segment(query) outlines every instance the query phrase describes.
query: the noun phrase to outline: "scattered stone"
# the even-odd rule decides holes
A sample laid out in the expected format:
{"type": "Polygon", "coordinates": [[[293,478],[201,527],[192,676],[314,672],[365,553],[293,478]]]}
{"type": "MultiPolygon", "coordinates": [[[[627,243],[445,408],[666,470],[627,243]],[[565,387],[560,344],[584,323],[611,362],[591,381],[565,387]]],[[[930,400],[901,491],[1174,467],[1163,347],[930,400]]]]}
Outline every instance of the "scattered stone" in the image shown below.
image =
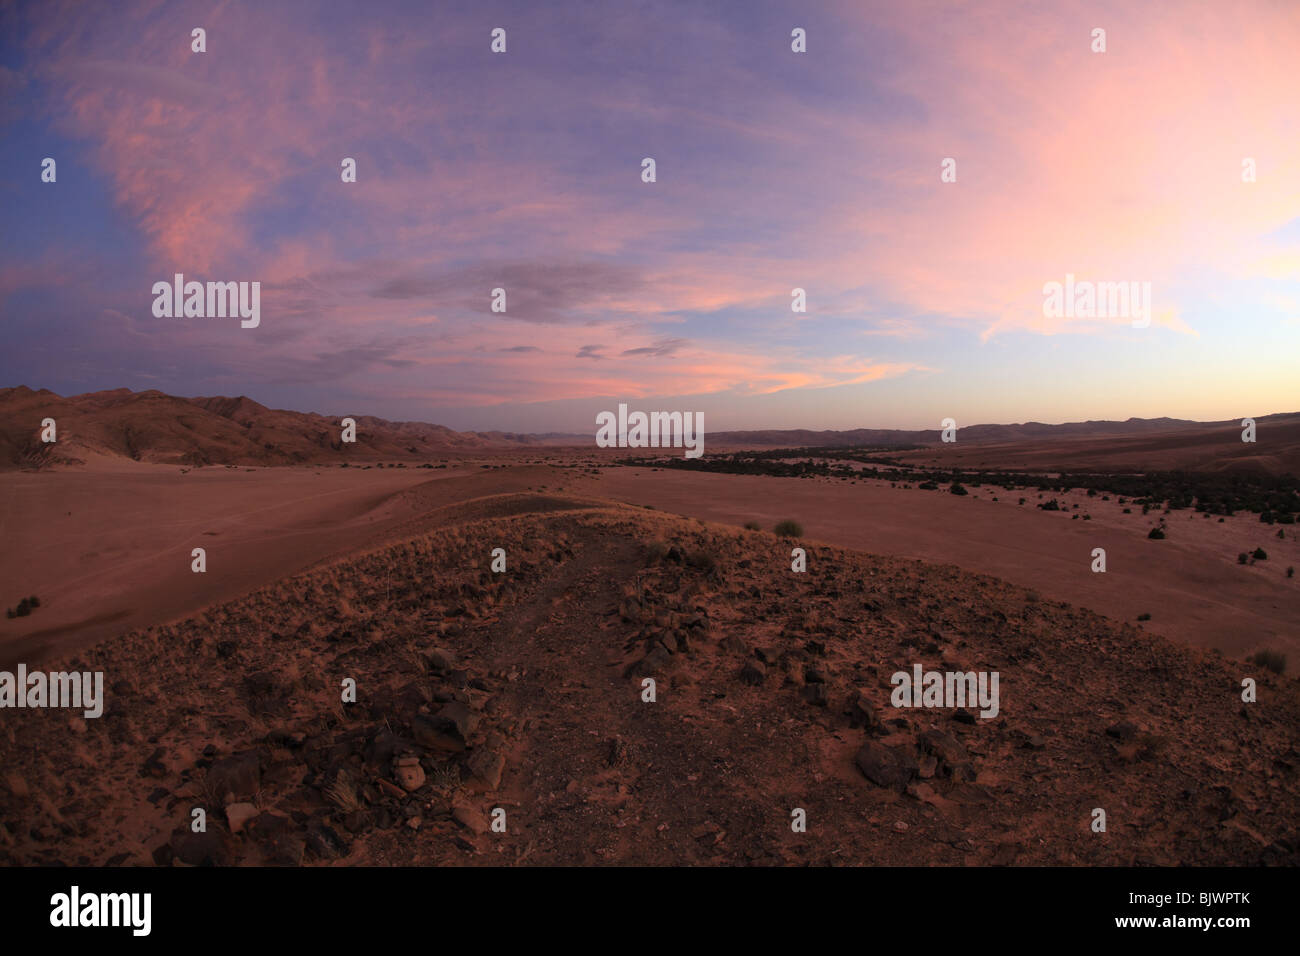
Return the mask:
{"type": "Polygon", "coordinates": [[[317,822],[312,824],[306,836],[305,843],[306,852],[315,858],[325,860],[345,856],[349,850],[349,846],[345,839],[336,831],[328,825],[317,822]]]}
{"type": "Polygon", "coordinates": [[[397,758],[394,762],[394,777],[399,785],[408,792],[413,792],[424,785],[426,778],[425,772],[415,756],[397,758]]]}
{"type": "Polygon", "coordinates": [[[459,805],[453,808],[452,816],[455,821],[476,835],[486,833],[489,828],[487,820],[479,810],[466,805],[459,805]]]}
{"type": "Polygon", "coordinates": [[[613,737],[606,741],[607,750],[606,761],[606,765],[610,767],[614,767],[622,765],[627,760],[628,750],[626,743],[620,737],[613,737]]]}
{"type": "Polygon", "coordinates": [[[166,752],[164,748],[158,746],[145,761],[141,770],[141,775],[157,778],[162,778],[166,776],[168,772],[167,767],[162,763],[161,758],[166,752]]]}
{"type": "Polygon", "coordinates": [[[428,649],[425,653],[425,658],[431,672],[437,674],[443,674],[455,668],[455,658],[451,651],[438,647],[428,649]]]}
{"type": "Polygon", "coordinates": [[[466,750],[466,743],[463,737],[456,733],[453,725],[448,731],[446,723],[431,717],[417,714],[412,721],[412,730],[415,741],[422,746],[443,752],[456,753],[466,750]]]}
{"type": "Polygon", "coordinates": [[[229,828],[232,834],[236,834],[242,831],[247,822],[257,816],[260,812],[252,803],[244,802],[229,804],[225,809],[226,816],[229,828]]]}
{"type": "Polygon", "coordinates": [[[292,820],[278,813],[263,812],[246,825],[246,831],[261,851],[266,864],[296,866],[301,865],[305,853],[306,839],[297,832],[292,820]]]}
{"type": "Polygon", "coordinates": [[[207,772],[207,787],[216,800],[224,804],[250,800],[259,792],[261,784],[260,756],[256,750],[247,750],[215,761],[207,772]]]}
{"type": "Polygon", "coordinates": [[[859,750],[854,760],[865,777],[876,785],[902,791],[913,775],[915,769],[912,761],[906,758],[895,749],[886,746],[877,741],[867,740],[859,750]]]}
{"type": "Polygon", "coordinates": [[[186,826],[181,833],[173,837],[171,844],[171,850],[175,859],[193,866],[226,866],[231,864],[230,849],[225,838],[218,828],[209,829],[205,832],[194,833],[186,826]]]}
{"type": "Polygon", "coordinates": [[[492,791],[497,789],[500,785],[505,765],[505,758],[498,751],[482,748],[476,750],[467,761],[467,767],[472,775],[470,783],[477,789],[492,791]]]}
{"type": "Polygon", "coordinates": [[[879,725],[879,718],[875,707],[865,691],[858,691],[850,706],[850,723],[854,728],[864,727],[869,731],[876,729],[879,725]]]}
{"type": "Polygon", "coordinates": [[[665,648],[657,642],[644,657],[634,662],[625,669],[624,676],[638,677],[653,676],[666,670],[671,662],[671,657],[665,648]]]}
{"type": "Polygon", "coordinates": [[[1138,733],[1138,728],[1131,722],[1127,721],[1123,721],[1112,725],[1106,729],[1105,733],[1110,737],[1124,741],[1132,740],[1138,733]]]}
{"type": "Polygon", "coordinates": [[[829,697],[826,684],[822,683],[812,683],[804,686],[800,691],[801,695],[805,701],[816,706],[826,707],[828,705],[829,697]]]}
{"type": "Polygon", "coordinates": [[[960,764],[969,762],[970,757],[964,746],[952,735],[942,730],[934,729],[921,733],[918,737],[918,742],[924,752],[931,754],[950,767],[960,764]]]}

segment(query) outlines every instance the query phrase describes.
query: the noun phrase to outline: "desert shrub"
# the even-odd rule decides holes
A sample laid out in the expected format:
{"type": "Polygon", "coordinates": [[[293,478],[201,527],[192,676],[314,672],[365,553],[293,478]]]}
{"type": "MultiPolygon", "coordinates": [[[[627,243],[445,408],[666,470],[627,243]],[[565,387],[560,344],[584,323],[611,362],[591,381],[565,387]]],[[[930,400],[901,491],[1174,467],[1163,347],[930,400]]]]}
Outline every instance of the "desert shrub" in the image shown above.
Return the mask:
{"type": "Polygon", "coordinates": [[[1276,536],[1280,539],[1285,539],[1285,532],[1283,529],[1279,528],[1276,536]]]}
{"type": "Polygon", "coordinates": [[[1131,508],[1126,507],[1122,510],[1124,514],[1131,514],[1132,512],[1131,508]]]}
{"type": "Polygon", "coordinates": [[[1241,552],[1238,556],[1238,563],[1241,565],[1245,565],[1248,563],[1249,557],[1247,553],[1241,552]]]}
{"type": "Polygon", "coordinates": [[[1045,503],[1037,505],[1039,508],[1045,511],[1057,511],[1061,510],[1057,499],[1053,498],[1045,503]]]}
{"type": "Polygon", "coordinates": [[[1266,649],[1258,652],[1248,659],[1252,663],[1276,674],[1282,674],[1286,665],[1286,656],[1282,652],[1266,649]]]}
{"type": "Polygon", "coordinates": [[[1286,578],[1293,578],[1295,570],[1293,566],[1288,566],[1286,573],[1286,578]]]}
{"type": "Polygon", "coordinates": [[[953,481],[949,489],[950,492],[955,495],[968,495],[968,490],[957,481],[953,481]]]}
{"type": "Polygon", "coordinates": [[[40,601],[37,596],[33,595],[28,598],[29,605],[33,608],[40,607],[40,601]]]}
{"type": "Polygon", "coordinates": [[[761,530],[761,524],[753,520],[744,522],[744,529],[755,531],[761,530]]]}
{"type": "Polygon", "coordinates": [[[647,545],[647,556],[651,562],[661,561],[667,553],[668,547],[663,541],[653,541],[647,545]]]}
{"type": "Polygon", "coordinates": [[[1151,613],[1143,613],[1137,616],[1137,620],[1140,622],[1148,621],[1151,620],[1151,613]]]}
{"type": "Polygon", "coordinates": [[[937,490],[938,486],[936,482],[932,481],[927,481],[918,485],[918,488],[922,490],[937,490]]]}
{"type": "Polygon", "coordinates": [[[27,598],[23,598],[16,607],[16,616],[20,617],[29,615],[31,609],[29,601],[27,598]]]}
{"type": "Polygon", "coordinates": [[[1155,527],[1150,530],[1148,537],[1150,539],[1160,540],[1165,538],[1166,536],[1164,529],[1160,527],[1155,527]]]}
{"type": "Polygon", "coordinates": [[[1257,547],[1251,556],[1256,560],[1267,560],[1267,553],[1261,548],[1257,547]]]}
{"type": "Polygon", "coordinates": [[[1026,502],[1026,498],[1020,496],[1018,504],[1023,506],[1026,502]]]}
{"type": "Polygon", "coordinates": [[[803,534],[803,528],[799,523],[789,519],[777,523],[773,529],[777,535],[785,537],[801,537],[803,534]]]}
{"type": "Polygon", "coordinates": [[[690,566],[707,572],[711,572],[715,570],[717,566],[717,561],[714,555],[704,550],[695,550],[688,553],[686,557],[686,564],[690,566]]]}

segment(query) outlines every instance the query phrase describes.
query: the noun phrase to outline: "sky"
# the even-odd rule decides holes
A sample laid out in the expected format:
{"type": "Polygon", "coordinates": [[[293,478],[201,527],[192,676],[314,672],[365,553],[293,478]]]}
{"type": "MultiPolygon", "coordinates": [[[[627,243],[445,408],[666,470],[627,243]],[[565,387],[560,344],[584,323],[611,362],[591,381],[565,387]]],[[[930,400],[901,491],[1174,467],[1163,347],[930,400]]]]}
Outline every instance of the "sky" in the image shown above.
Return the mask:
{"type": "Polygon", "coordinates": [[[961,424],[1159,417],[1219,420],[1300,410],[1300,4],[1289,2],[1194,3],[642,2],[58,2],[0,6],[0,383],[74,393],[124,387],[186,395],[245,395],[276,408],[438,422],[459,429],[590,432],[601,409],[702,411],[708,428],[937,428],[944,417],[961,424]],[[228,317],[155,317],[153,286],[180,273],[188,280],[261,282],[261,324],[251,329],[228,317]],[[1151,320],[1045,314],[1045,286],[1074,281],[1150,283],[1151,320]],[[506,312],[492,312],[492,289],[506,290],[506,312]],[[343,158],[356,160],[356,182],[342,182],[343,158]],[[792,312],[792,289],[805,289],[806,312],[792,312]],[[493,29],[505,29],[505,53],[491,51],[493,29]],[[42,182],[43,159],[55,159],[55,182],[42,182]],[[643,182],[644,158],[655,159],[655,182],[643,182]],[[193,52],[193,29],[205,30],[205,52],[193,52]],[[794,29],[805,31],[806,53],[792,50],[794,29]]]}

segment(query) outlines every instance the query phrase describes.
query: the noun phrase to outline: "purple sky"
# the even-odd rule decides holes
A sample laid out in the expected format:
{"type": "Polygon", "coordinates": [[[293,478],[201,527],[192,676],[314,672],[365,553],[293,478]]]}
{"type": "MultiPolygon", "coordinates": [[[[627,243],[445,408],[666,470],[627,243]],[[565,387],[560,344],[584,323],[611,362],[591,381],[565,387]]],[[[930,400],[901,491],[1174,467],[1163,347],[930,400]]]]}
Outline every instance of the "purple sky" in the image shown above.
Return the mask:
{"type": "Polygon", "coordinates": [[[69,393],[125,386],[184,395],[244,394],[271,406],[523,431],[590,431],[597,410],[632,407],[705,411],[709,427],[937,427],[938,423],[1172,416],[1212,420],[1300,409],[1295,360],[1300,356],[1300,5],[1289,3],[490,3],[18,3],[0,11],[1,381],[69,393]],[[242,330],[237,319],[153,317],[151,286],[179,271],[189,279],[262,282],[261,325],[242,330]],[[1045,317],[1043,285],[1066,278],[1151,283],[1151,325],[1135,329],[1128,317],[1045,317]],[[357,160],[357,183],[340,181],[342,158],[357,160]],[[490,52],[492,28],[507,30],[507,52],[490,52]],[[806,289],[807,313],[791,312],[792,288],[806,289]],[[957,182],[940,182],[943,158],[956,159],[957,182]],[[506,314],[489,310],[495,287],[507,290],[506,314]],[[642,158],[656,159],[657,182],[641,182],[642,158]],[[191,52],[192,28],[206,29],[206,53],[191,52]],[[791,51],[793,28],[807,30],[807,53],[791,51]],[[57,160],[57,182],[41,182],[43,158],[57,160]],[[1095,27],[1106,29],[1106,53],[1091,51],[1095,27]]]}

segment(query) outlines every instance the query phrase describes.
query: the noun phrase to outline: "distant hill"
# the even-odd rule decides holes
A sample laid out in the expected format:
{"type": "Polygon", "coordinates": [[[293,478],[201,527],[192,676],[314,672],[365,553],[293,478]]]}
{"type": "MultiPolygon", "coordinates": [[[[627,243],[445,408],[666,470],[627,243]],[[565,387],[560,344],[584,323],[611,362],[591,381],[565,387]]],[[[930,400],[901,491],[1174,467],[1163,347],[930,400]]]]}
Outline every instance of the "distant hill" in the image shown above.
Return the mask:
{"type": "Polygon", "coordinates": [[[1037,422],[1003,425],[984,424],[959,427],[956,442],[943,444],[939,430],[896,430],[860,429],[845,431],[780,430],[712,433],[706,439],[712,448],[767,450],[786,448],[822,448],[848,446],[884,446],[889,457],[918,466],[1036,471],[1228,471],[1300,474],[1300,412],[1258,416],[1256,443],[1241,442],[1241,418],[1215,422],[1200,422],[1169,418],[1092,421],[1051,425],[1037,422]]]}
{"type": "MultiPolygon", "coordinates": [[[[1016,441],[1029,439],[1134,435],[1219,425],[1231,426],[1233,422],[1207,423],[1163,417],[1152,419],[1130,418],[1124,421],[1093,421],[1053,424],[1040,423],[959,425],[959,436],[962,441],[1016,441]]],[[[729,431],[711,433],[708,437],[715,443],[756,447],[814,447],[871,445],[896,446],[937,443],[941,441],[941,429],[904,430],[900,429],[809,430],[805,429],[729,431]]]]}
{"type": "Polygon", "coordinates": [[[495,449],[530,447],[538,442],[529,436],[500,433],[458,432],[436,424],[396,422],[356,413],[357,443],[345,447],[340,441],[339,417],[270,409],[246,397],[180,398],[154,390],[134,392],[126,388],[64,397],[50,391],[18,387],[0,389],[0,467],[25,467],[115,459],[194,465],[225,464],[257,466],[346,461],[416,460],[495,449]],[[57,423],[57,443],[46,444],[40,441],[41,421],[48,416],[57,423]]]}
{"type": "MultiPolygon", "coordinates": [[[[0,469],[123,460],[176,464],[260,466],[358,461],[421,461],[439,457],[567,446],[596,450],[592,435],[461,432],[436,424],[389,420],[356,413],[357,443],[344,447],[340,441],[340,417],[268,408],[244,396],[184,398],[153,390],[136,392],[125,388],[64,397],[48,390],[22,386],[0,389],[0,469]],[[41,421],[48,416],[57,420],[57,444],[40,442],[41,421]]],[[[958,427],[958,443],[942,444],[940,429],[765,430],[716,432],[706,435],[706,448],[763,449],[885,445],[917,463],[1053,470],[1059,468],[1262,468],[1271,472],[1300,472],[1300,412],[1258,417],[1261,439],[1255,446],[1239,443],[1240,419],[1206,423],[1168,418],[1063,423],[981,424],[958,427]]]]}

